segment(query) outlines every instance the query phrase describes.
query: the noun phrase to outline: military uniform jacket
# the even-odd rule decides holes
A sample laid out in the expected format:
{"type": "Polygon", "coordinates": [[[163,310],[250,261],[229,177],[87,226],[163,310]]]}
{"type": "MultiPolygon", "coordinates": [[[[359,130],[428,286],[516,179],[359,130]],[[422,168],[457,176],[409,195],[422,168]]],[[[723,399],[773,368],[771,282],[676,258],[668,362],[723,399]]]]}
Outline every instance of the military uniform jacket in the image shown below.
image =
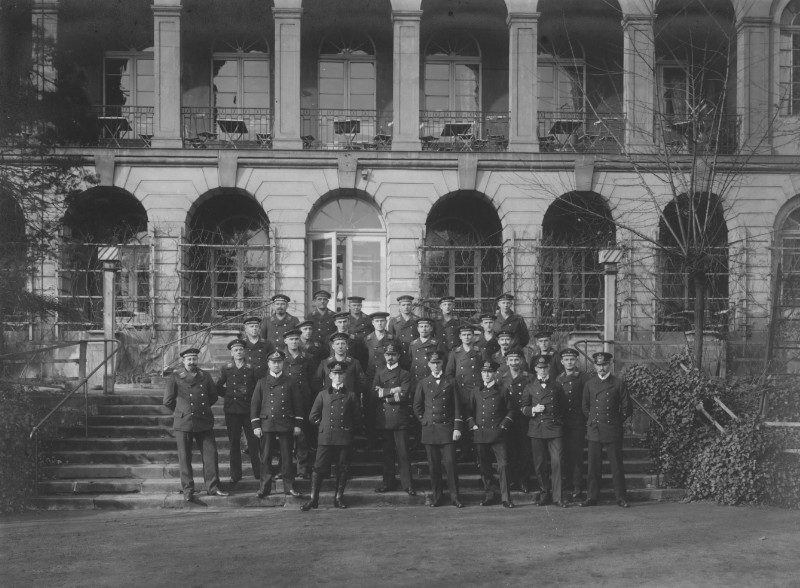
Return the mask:
{"type": "Polygon", "coordinates": [[[609,375],[604,381],[597,377],[592,377],[584,384],[583,395],[583,411],[587,419],[587,440],[592,441],[597,441],[605,443],[619,441],[624,437],[623,424],[626,419],[631,416],[633,409],[631,399],[623,381],[613,375],[609,375]]]}
{"type": "Polygon", "coordinates": [[[199,432],[212,430],[214,425],[214,416],[210,407],[217,401],[218,397],[213,379],[210,374],[198,368],[194,375],[181,366],[171,375],[166,388],[163,403],[166,407],[174,412],[173,427],[175,431],[188,432],[199,432]]]}
{"type": "Polygon", "coordinates": [[[564,368],[561,362],[561,354],[556,350],[551,348],[547,353],[541,353],[537,345],[533,345],[525,349],[526,357],[531,374],[536,374],[535,368],[532,364],[534,359],[541,355],[548,358],[549,368],[549,378],[555,380],[558,376],[560,374],[564,372],[564,368]]]}
{"type": "Polygon", "coordinates": [[[416,383],[430,374],[427,358],[427,353],[433,351],[443,352],[442,346],[438,339],[434,338],[430,338],[425,342],[418,338],[409,345],[409,353],[410,363],[409,370],[416,383]]]}
{"type": "Polygon", "coordinates": [[[405,354],[408,353],[411,342],[418,338],[419,334],[417,328],[417,321],[418,317],[412,313],[407,320],[400,315],[390,318],[388,323],[387,330],[394,337],[395,342],[399,343],[405,354]]]}
{"type": "Polygon", "coordinates": [[[374,332],[367,335],[364,339],[364,345],[368,352],[369,361],[368,359],[367,373],[368,381],[371,381],[378,367],[386,363],[384,352],[387,345],[394,342],[393,336],[385,331],[383,338],[378,340],[374,332]]]}
{"type": "Polygon", "coordinates": [[[357,334],[359,330],[370,333],[374,331],[371,318],[365,313],[361,312],[357,315],[349,314],[349,324],[348,329],[349,333],[358,336],[357,334]]]}
{"type": "Polygon", "coordinates": [[[315,340],[310,340],[306,342],[301,340],[301,348],[306,354],[310,356],[314,365],[314,369],[315,371],[320,362],[329,357],[330,351],[327,345],[315,340]]]}
{"type": "Polygon", "coordinates": [[[461,345],[450,353],[445,371],[446,375],[455,378],[458,383],[462,388],[473,389],[479,387],[482,383],[480,371],[484,358],[483,353],[479,347],[473,345],[468,351],[461,345]]]}
{"type": "Polygon", "coordinates": [[[360,364],[362,371],[366,372],[369,362],[369,353],[362,339],[353,334],[349,334],[349,338],[347,348],[347,355],[350,357],[355,359],[360,364]]]}
{"type": "Polygon", "coordinates": [[[309,417],[311,424],[318,427],[318,445],[334,445],[339,446],[352,444],[353,432],[357,426],[360,413],[360,406],[356,392],[344,386],[337,390],[330,386],[318,393],[313,405],[309,417]]]}
{"type": "Polygon", "coordinates": [[[524,396],[525,388],[531,381],[532,377],[527,371],[520,371],[519,375],[514,378],[509,370],[503,377],[503,383],[508,390],[509,396],[514,412],[514,418],[515,422],[527,422],[527,418],[522,413],[522,400],[524,396]]]}
{"type": "Polygon", "coordinates": [[[551,379],[543,383],[534,377],[525,389],[522,404],[522,411],[525,416],[530,418],[528,430],[528,436],[532,438],[548,439],[562,437],[563,390],[560,384],[551,379]],[[544,412],[538,413],[533,413],[531,408],[539,404],[546,406],[544,412]]]}
{"type": "Polygon", "coordinates": [[[313,400],[311,391],[313,379],[316,371],[317,364],[311,356],[302,351],[295,358],[287,350],[286,359],[284,365],[284,372],[292,383],[296,385],[301,395],[303,403],[303,415],[309,410],[313,400]]]}
{"type": "MultiPolygon", "coordinates": [[[[351,357],[346,357],[342,360],[349,365],[345,373],[343,385],[348,389],[359,395],[362,394],[366,387],[366,377],[360,363],[351,357]]],[[[314,388],[317,389],[327,388],[331,386],[327,364],[335,358],[332,356],[321,362],[318,367],[314,379],[314,388]]]]}
{"type": "Polygon", "coordinates": [[[500,351],[500,347],[496,337],[492,336],[492,338],[487,340],[485,336],[481,336],[475,345],[480,348],[483,352],[485,357],[490,357],[494,354],[500,351]]]}
{"type": "Polygon", "coordinates": [[[468,407],[467,428],[472,431],[474,444],[492,444],[504,440],[506,432],[513,422],[513,409],[507,389],[501,381],[495,381],[494,385],[488,388],[484,385],[472,391],[468,407]]]}
{"type": "Polygon", "coordinates": [[[249,415],[252,396],[257,380],[252,366],[246,362],[238,369],[233,361],[222,367],[220,371],[220,376],[216,384],[217,395],[224,397],[224,413],[249,415]]]}
{"type": "Polygon", "coordinates": [[[332,310],[326,308],[322,313],[316,309],[315,309],[306,316],[306,320],[310,320],[314,322],[313,334],[316,340],[323,343],[327,341],[329,336],[336,332],[336,327],[333,318],[335,314],[332,310]]]}
{"type": "Polygon", "coordinates": [[[262,322],[262,329],[261,334],[262,338],[267,339],[278,349],[285,350],[285,345],[283,337],[284,333],[296,327],[300,322],[298,318],[286,312],[283,318],[278,318],[277,315],[270,315],[266,320],[262,322]]]}
{"type": "Polygon", "coordinates": [[[435,322],[435,334],[442,342],[448,352],[461,344],[459,337],[459,330],[460,322],[458,318],[454,317],[445,321],[443,317],[435,322]]]}
{"type": "Polygon", "coordinates": [[[497,350],[494,354],[490,355],[486,355],[484,350],[484,357],[489,357],[493,361],[497,362],[499,367],[497,372],[499,380],[507,374],[509,370],[506,360],[506,355],[503,354],[502,350],[497,350]]]}
{"type": "Polygon", "coordinates": [[[262,338],[254,343],[246,338],[245,353],[245,361],[251,365],[255,373],[257,379],[263,378],[269,371],[267,357],[275,351],[275,348],[271,341],[262,338]]]}
{"type": "Polygon", "coordinates": [[[459,400],[458,385],[454,379],[442,374],[438,384],[432,374],[417,383],[413,405],[414,414],[422,424],[421,443],[426,444],[437,445],[453,443],[453,431],[462,427],[462,409],[459,400]]]}
{"type": "Polygon", "coordinates": [[[511,313],[508,318],[504,318],[500,312],[498,312],[494,323],[493,329],[496,337],[502,330],[510,330],[513,334],[511,344],[512,348],[516,347],[523,348],[529,343],[529,333],[523,317],[515,313],[511,313]]]}
{"type": "Polygon", "coordinates": [[[270,433],[291,433],[294,428],[302,425],[303,419],[302,399],[298,387],[290,381],[286,374],[282,373],[277,378],[270,374],[259,380],[256,385],[251,402],[251,421],[254,429],[260,427],[264,431],[270,433]]]}
{"type": "Polygon", "coordinates": [[[590,379],[589,375],[583,372],[576,370],[571,376],[564,373],[560,374],[555,380],[562,385],[564,393],[563,424],[568,427],[575,428],[577,427],[584,428],[586,423],[586,418],[583,412],[583,390],[586,382],[590,379]]]}
{"type": "Polygon", "coordinates": [[[372,384],[372,395],[377,398],[376,407],[376,428],[380,430],[400,430],[410,428],[413,423],[413,413],[412,409],[413,393],[411,389],[411,375],[397,365],[391,370],[385,365],[377,369],[372,384]],[[395,400],[394,395],[390,393],[390,389],[400,387],[399,400],[395,400]]]}

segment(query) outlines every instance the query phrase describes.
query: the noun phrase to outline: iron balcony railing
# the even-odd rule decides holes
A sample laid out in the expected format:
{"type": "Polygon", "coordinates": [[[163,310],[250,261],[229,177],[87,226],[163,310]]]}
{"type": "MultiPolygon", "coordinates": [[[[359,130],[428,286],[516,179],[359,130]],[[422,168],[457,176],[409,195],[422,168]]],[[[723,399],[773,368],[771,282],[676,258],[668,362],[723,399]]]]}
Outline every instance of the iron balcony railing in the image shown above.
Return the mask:
{"type": "Polygon", "coordinates": [[[464,111],[432,111],[422,110],[420,114],[420,138],[423,150],[432,151],[504,151],[508,148],[509,125],[509,114],[504,112],[464,111]]]}
{"type": "Polygon", "coordinates": [[[739,148],[738,139],[741,117],[736,114],[719,114],[712,111],[704,111],[700,109],[691,114],[669,114],[657,113],[654,118],[654,131],[656,148],[669,155],[728,155],[735,154],[739,148]]]}
{"type": "Polygon", "coordinates": [[[323,150],[331,149],[348,150],[386,150],[391,148],[392,138],[392,112],[369,109],[301,109],[301,138],[304,149],[323,150]]]}
{"type": "Polygon", "coordinates": [[[272,111],[268,108],[201,107],[182,107],[181,111],[184,146],[195,148],[235,149],[240,148],[249,148],[272,149],[272,111]]]}
{"type": "Polygon", "coordinates": [[[575,111],[539,111],[538,116],[538,133],[540,152],[557,152],[620,153],[624,145],[625,119],[623,113],[611,113],[605,114],[575,111]]]}

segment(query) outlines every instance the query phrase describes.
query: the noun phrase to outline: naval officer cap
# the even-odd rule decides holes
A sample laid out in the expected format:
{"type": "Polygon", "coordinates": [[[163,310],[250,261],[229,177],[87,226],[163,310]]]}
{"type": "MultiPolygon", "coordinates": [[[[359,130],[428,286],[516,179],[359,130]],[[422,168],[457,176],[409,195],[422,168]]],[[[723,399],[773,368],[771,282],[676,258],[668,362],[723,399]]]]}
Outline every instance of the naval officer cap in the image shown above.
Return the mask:
{"type": "Polygon", "coordinates": [[[595,365],[606,365],[610,364],[613,358],[613,354],[606,352],[597,352],[592,355],[593,361],[595,365]]]}
{"type": "Polygon", "coordinates": [[[246,345],[246,341],[242,339],[238,338],[231,340],[227,345],[227,347],[230,351],[233,347],[238,346],[245,347],[246,345]]]}
{"type": "Polygon", "coordinates": [[[191,347],[186,349],[185,349],[179,353],[180,357],[182,358],[192,356],[198,356],[200,353],[200,349],[191,347]]]}

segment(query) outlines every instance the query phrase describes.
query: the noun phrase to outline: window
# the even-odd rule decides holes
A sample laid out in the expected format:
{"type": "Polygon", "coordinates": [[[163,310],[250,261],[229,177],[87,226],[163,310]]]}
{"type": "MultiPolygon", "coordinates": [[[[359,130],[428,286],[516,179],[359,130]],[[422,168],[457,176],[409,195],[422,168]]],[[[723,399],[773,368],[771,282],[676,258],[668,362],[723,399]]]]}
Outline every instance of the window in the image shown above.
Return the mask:
{"type": "Polygon", "coordinates": [[[475,112],[481,110],[481,64],[479,47],[474,40],[465,35],[431,40],[426,49],[424,69],[424,110],[437,112],[454,111],[464,111],[475,112]]]}
{"type": "Polygon", "coordinates": [[[319,67],[319,108],[324,109],[365,110],[375,109],[376,80],[375,51],[371,41],[363,35],[352,36],[339,35],[327,37],[321,45],[319,67]]]}
{"type": "Polygon", "coordinates": [[[256,51],[246,53],[214,53],[212,67],[213,106],[225,109],[246,109],[259,108],[266,109],[270,107],[270,66],[268,54],[256,51]]]}
{"type": "Polygon", "coordinates": [[[788,215],[780,227],[778,235],[779,259],[781,264],[782,276],[780,298],[782,307],[795,309],[800,308],[800,208],[794,208],[788,215]]]}
{"type": "Polygon", "coordinates": [[[780,104],[780,114],[786,116],[792,116],[800,114],[800,1],[793,0],[785,9],[781,17],[779,64],[780,104]]]}
{"type": "Polygon", "coordinates": [[[585,112],[585,92],[586,82],[584,65],[577,61],[554,60],[547,56],[540,56],[537,68],[538,74],[539,111],[546,112],[564,111],[569,112],[585,112]]]}
{"type": "Polygon", "coordinates": [[[104,61],[104,105],[109,106],[123,106],[152,107],[154,103],[154,63],[152,49],[141,52],[107,52],[104,61]]]}
{"type": "Polygon", "coordinates": [[[671,120],[684,118],[688,115],[691,98],[690,91],[689,73],[686,64],[659,64],[658,69],[658,112],[671,120]]]}

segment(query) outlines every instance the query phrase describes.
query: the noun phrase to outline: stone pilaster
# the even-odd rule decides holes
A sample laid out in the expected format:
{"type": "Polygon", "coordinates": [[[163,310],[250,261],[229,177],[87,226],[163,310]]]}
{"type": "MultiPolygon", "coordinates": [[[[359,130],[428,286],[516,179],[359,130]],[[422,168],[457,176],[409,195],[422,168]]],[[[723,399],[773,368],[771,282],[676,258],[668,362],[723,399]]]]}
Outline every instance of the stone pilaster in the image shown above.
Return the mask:
{"type": "Polygon", "coordinates": [[[182,146],[181,131],[181,74],[180,19],[181,9],[180,0],[155,0],[153,5],[154,21],[154,102],[152,147],[178,147],[182,146]]]}
{"type": "Polygon", "coordinates": [[[530,152],[538,151],[538,134],[537,130],[538,100],[537,61],[538,13],[510,13],[507,20],[509,33],[509,151],[530,152]]]}
{"type": "Polygon", "coordinates": [[[419,151],[421,147],[419,138],[420,108],[420,26],[422,10],[396,10],[392,12],[393,30],[393,133],[392,150],[419,151]]]}
{"type": "Polygon", "coordinates": [[[275,7],[273,11],[275,28],[275,58],[274,71],[275,101],[273,131],[273,149],[298,149],[302,148],[300,124],[300,68],[301,22],[302,8],[281,8],[275,7]]]}
{"type": "Polygon", "coordinates": [[[628,152],[652,152],[654,148],[654,115],[656,114],[654,105],[655,87],[655,54],[653,24],[655,17],[651,15],[635,15],[629,14],[624,16],[622,23],[624,42],[624,64],[623,93],[626,123],[625,136],[625,144],[628,152]]]}

